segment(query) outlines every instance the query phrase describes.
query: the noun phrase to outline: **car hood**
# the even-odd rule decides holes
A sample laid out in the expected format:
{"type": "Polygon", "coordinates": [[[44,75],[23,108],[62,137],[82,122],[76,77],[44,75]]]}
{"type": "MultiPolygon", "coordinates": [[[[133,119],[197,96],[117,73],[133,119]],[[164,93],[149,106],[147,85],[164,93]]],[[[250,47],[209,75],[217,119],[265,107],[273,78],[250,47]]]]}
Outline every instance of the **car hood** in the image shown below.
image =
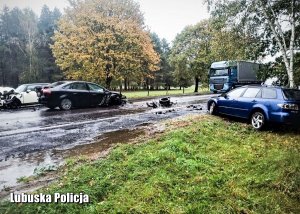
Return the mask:
{"type": "Polygon", "coordinates": [[[119,92],[115,91],[109,91],[113,94],[119,95],[123,95],[119,92]]]}
{"type": "Polygon", "coordinates": [[[2,93],[3,95],[4,91],[8,92],[15,89],[7,87],[6,87],[0,87],[0,93],[2,93]]]}
{"type": "Polygon", "coordinates": [[[122,98],[120,99],[126,99],[126,96],[119,92],[115,91],[111,91],[110,90],[111,94],[118,95],[122,98]]]}

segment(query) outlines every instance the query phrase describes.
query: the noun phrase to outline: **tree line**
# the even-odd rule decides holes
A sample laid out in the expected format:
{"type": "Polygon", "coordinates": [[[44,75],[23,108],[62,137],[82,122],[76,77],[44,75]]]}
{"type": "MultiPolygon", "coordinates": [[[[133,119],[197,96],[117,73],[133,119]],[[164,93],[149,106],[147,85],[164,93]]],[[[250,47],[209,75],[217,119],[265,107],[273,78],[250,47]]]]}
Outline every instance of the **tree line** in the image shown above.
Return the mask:
{"type": "Polygon", "coordinates": [[[35,82],[51,82],[59,79],[63,76],[59,68],[56,64],[49,45],[54,42],[51,39],[56,28],[57,20],[61,17],[61,13],[58,9],[50,10],[47,6],[43,6],[40,17],[39,17],[30,9],[25,9],[13,8],[11,11],[8,7],[4,7],[0,15],[0,85],[16,86],[22,83],[35,82]]]}
{"type": "Polygon", "coordinates": [[[108,88],[133,89],[154,89],[169,88],[173,86],[187,87],[195,84],[196,93],[200,84],[206,85],[208,81],[208,70],[212,62],[227,60],[247,60],[260,61],[266,56],[273,56],[277,60],[266,65],[265,69],[260,71],[259,76],[262,80],[272,77],[278,77],[281,84],[293,87],[300,84],[300,55],[297,51],[300,45],[299,2],[294,0],[285,1],[255,0],[224,0],[220,1],[206,0],[211,15],[209,19],[201,21],[194,25],[186,26],[176,37],[171,45],[164,39],[159,38],[157,34],[149,31],[144,22],[144,18],[137,2],[133,0],[83,0],[75,1],[69,0],[70,5],[62,15],[58,9],[51,10],[45,5],[39,18],[31,9],[21,10],[17,8],[10,10],[6,6],[0,15],[0,84],[16,86],[21,83],[32,82],[51,82],[63,79],[85,80],[100,83],[108,88]]]}

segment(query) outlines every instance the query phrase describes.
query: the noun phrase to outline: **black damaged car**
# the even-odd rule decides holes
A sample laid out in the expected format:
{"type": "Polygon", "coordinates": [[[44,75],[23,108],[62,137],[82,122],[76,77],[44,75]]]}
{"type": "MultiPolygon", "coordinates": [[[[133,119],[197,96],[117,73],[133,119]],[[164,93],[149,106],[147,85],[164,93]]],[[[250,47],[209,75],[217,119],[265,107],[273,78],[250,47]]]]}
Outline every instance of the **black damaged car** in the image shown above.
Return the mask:
{"type": "Polygon", "coordinates": [[[59,82],[56,82],[40,90],[38,94],[39,96],[39,103],[44,105],[51,109],[58,107],[62,110],[69,110],[74,107],[80,108],[81,107],[103,106],[116,105],[120,105],[124,103],[126,97],[119,93],[110,91],[101,86],[94,83],[82,81],[63,81],[59,82]]]}

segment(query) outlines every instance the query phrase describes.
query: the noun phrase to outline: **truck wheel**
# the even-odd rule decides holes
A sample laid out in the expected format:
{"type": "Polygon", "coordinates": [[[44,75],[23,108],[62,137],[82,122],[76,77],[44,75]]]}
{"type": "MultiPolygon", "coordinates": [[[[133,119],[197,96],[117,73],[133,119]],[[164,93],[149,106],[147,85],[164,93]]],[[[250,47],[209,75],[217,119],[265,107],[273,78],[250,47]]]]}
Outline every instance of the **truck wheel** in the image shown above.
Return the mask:
{"type": "Polygon", "coordinates": [[[217,109],[216,111],[217,107],[215,102],[211,102],[210,106],[209,104],[209,108],[208,111],[209,109],[209,114],[214,115],[218,114],[217,113],[217,109]]]}
{"type": "Polygon", "coordinates": [[[259,111],[257,111],[253,113],[251,117],[251,123],[254,129],[258,130],[262,130],[264,128],[265,124],[266,120],[265,122],[265,117],[263,113],[259,111]]]}
{"type": "Polygon", "coordinates": [[[70,99],[66,98],[65,98],[61,100],[59,107],[61,110],[70,110],[72,107],[72,101],[70,99]]]}

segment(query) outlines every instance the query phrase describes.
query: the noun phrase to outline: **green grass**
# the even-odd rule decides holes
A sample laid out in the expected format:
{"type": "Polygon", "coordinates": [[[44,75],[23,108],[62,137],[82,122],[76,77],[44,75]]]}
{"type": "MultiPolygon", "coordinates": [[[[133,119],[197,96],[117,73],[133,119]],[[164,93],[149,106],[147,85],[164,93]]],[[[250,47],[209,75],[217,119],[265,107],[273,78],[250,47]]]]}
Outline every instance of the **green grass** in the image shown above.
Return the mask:
{"type": "MultiPolygon", "coordinates": [[[[127,98],[132,99],[138,98],[153,97],[159,96],[174,95],[183,95],[183,89],[179,90],[179,88],[173,88],[170,90],[151,90],[149,91],[149,95],[148,97],[148,92],[147,90],[137,91],[123,91],[122,94],[124,94],[127,98]]],[[[190,94],[194,93],[194,86],[189,87],[184,89],[184,94],[190,94]]],[[[202,93],[207,93],[209,92],[208,88],[199,88],[199,92],[202,93]]]]}
{"type": "Polygon", "coordinates": [[[108,158],[91,163],[86,163],[76,168],[76,162],[69,162],[67,170],[58,183],[53,185],[49,189],[39,190],[44,193],[52,193],[83,192],[90,195],[91,203],[82,205],[72,204],[25,204],[19,205],[7,203],[2,204],[2,213],[135,213],[266,213],[300,213],[300,155],[300,134],[296,132],[287,132],[280,131],[276,133],[272,131],[258,132],[253,130],[249,125],[236,122],[230,122],[216,117],[206,116],[196,116],[183,120],[172,121],[167,124],[168,130],[164,134],[154,137],[146,143],[134,145],[121,145],[112,151],[108,158]]]}

